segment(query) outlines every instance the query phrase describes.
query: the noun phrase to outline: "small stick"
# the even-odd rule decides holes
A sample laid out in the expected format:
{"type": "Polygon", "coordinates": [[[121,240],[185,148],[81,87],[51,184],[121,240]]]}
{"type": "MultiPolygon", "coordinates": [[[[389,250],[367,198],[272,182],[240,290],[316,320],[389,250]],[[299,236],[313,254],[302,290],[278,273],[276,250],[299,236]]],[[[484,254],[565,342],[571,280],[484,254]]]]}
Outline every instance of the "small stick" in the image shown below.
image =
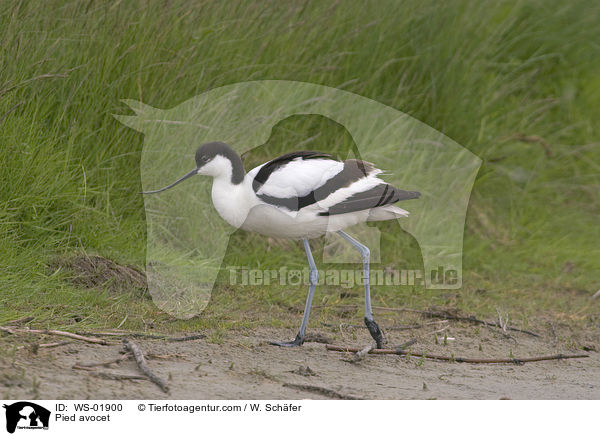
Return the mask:
{"type": "MultiPolygon", "coordinates": [[[[32,344],[32,345],[36,350],[42,348],[52,348],[73,343],[70,341],[63,341],[59,342],[41,344],[32,344]]],[[[15,349],[17,350],[21,350],[22,349],[29,348],[28,346],[19,346],[15,349]]]]}
{"type": "Polygon", "coordinates": [[[117,337],[121,337],[125,334],[121,333],[115,332],[98,332],[80,331],[76,331],[77,334],[87,335],[97,337],[109,336],[112,337],[112,336],[117,337]]]}
{"type": "Polygon", "coordinates": [[[348,400],[360,400],[360,398],[340,393],[336,391],[330,389],[312,385],[302,385],[298,384],[284,383],[283,386],[286,387],[299,390],[316,393],[322,395],[332,398],[348,400]]]}
{"type": "Polygon", "coordinates": [[[369,345],[363,349],[357,352],[355,358],[356,361],[362,360],[362,358],[366,355],[374,348],[375,348],[373,344],[371,344],[369,345]]]}
{"type": "MultiPolygon", "coordinates": [[[[357,363],[360,361],[369,353],[375,348],[374,345],[369,345],[363,349],[356,352],[355,356],[351,359],[342,359],[345,361],[351,363],[357,363]]],[[[408,341],[396,347],[396,351],[399,352],[418,342],[416,338],[413,338],[408,341]]]]}
{"type": "Polygon", "coordinates": [[[355,355],[354,355],[352,359],[344,359],[344,361],[351,363],[357,363],[364,359],[364,358],[371,350],[375,348],[375,344],[371,344],[361,350],[357,351],[355,355]]]}
{"type": "Polygon", "coordinates": [[[148,378],[151,381],[159,387],[163,392],[168,393],[169,389],[166,383],[160,378],[153,373],[147,365],[143,354],[139,347],[134,343],[128,339],[124,337],[123,343],[127,350],[128,350],[132,353],[134,358],[140,369],[148,378]]]}
{"type": "Polygon", "coordinates": [[[93,367],[76,364],[75,363],[72,367],[72,369],[78,370],[93,371],[94,371],[93,367]]]}
{"type": "MultiPolygon", "coordinates": [[[[546,356],[523,358],[496,358],[488,359],[468,358],[448,356],[443,356],[425,353],[409,352],[403,350],[391,349],[374,349],[369,352],[371,354],[385,354],[408,355],[415,357],[421,357],[436,360],[464,363],[478,363],[482,364],[503,363],[509,363],[520,364],[528,362],[533,362],[550,360],[554,360],[578,358],[586,358],[590,356],[586,354],[565,355],[561,354],[546,356]]],[[[347,352],[356,352],[361,349],[354,347],[346,347],[330,345],[326,345],[326,349],[330,351],[347,352]]]]}
{"type": "Polygon", "coordinates": [[[200,334],[196,335],[192,335],[180,337],[171,337],[164,335],[159,335],[149,334],[138,332],[77,332],[85,335],[100,337],[105,336],[122,338],[127,337],[150,339],[165,339],[170,342],[181,342],[194,340],[206,338],[206,335],[200,334]]]}
{"type": "Polygon", "coordinates": [[[113,380],[145,380],[148,379],[144,376],[137,375],[119,374],[114,374],[106,372],[98,371],[93,371],[95,372],[91,372],[91,374],[102,378],[113,380]]]}
{"type": "Polygon", "coordinates": [[[10,327],[0,327],[0,331],[5,331],[9,333],[22,333],[43,334],[61,336],[96,344],[105,345],[109,344],[105,340],[86,337],[73,333],[63,331],[55,330],[48,330],[26,329],[21,329],[10,327]]]}
{"type": "Polygon", "coordinates": [[[121,338],[126,337],[140,338],[149,339],[165,339],[168,337],[164,335],[159,335],[149,334],[137,332],[85,332],[81,331],[77,333],[88,335],[91,336],[102,337],[104,336],[121,338]]]}

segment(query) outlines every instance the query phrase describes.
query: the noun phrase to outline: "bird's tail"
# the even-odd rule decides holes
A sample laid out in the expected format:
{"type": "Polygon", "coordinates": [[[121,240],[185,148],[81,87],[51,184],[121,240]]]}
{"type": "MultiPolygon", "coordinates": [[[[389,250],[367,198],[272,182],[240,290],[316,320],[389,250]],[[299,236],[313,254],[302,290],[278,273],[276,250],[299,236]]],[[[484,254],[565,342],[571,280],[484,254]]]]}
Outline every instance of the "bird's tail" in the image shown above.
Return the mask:
{"type": "Polygon", "coordinates": [[[390,205],[386,205],[388,206],[378,207],[370,210],[368,221],[383,221],[395,219],[403,217],[408,217],[409,212],[396,206],[390,205]]]}

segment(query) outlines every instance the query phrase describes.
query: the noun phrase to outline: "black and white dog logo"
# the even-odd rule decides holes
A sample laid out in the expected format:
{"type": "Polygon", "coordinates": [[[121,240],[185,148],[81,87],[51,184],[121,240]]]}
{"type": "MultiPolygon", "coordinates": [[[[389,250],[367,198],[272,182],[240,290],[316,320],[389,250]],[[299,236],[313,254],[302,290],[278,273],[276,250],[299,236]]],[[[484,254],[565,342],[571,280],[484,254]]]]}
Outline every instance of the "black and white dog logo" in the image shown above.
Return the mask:
{"type": "Polygon", "coordinates": [[[6,410],[6,428],[9,433],[14,433],[17,428],[22,429],[48,429],[50,414],[51,412],[43,407],[31,402],[22,401],[7,405],[2,405],[6,410]]]}

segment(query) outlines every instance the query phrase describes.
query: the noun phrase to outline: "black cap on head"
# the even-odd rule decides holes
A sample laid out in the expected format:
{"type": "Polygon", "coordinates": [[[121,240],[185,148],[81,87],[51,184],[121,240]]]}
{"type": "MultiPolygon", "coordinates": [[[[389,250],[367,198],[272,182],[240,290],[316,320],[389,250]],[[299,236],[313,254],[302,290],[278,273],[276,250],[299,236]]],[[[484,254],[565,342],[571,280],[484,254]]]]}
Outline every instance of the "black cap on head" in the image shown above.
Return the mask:
{"type": "Polygon", "coordinates": [[[195,156],[195,160],[198,168],[200,168],[212,160],[215,156],[220,155],[227,157],[230,151],[233,151],[228,145],[222,142],[212,142],[201,145],[197,150],[195,156]]]}
{"type": "Polygon", "coordinates": [[[212,160],[218,155],[226,158],[232,163],[232,183],[237,184],[241,183],[244,179],[245,173],[241,159],[237,153],[228,145],[222,142],[209,142],[211,143],[206,143],[199,147],[196,152],[195,158],[198,170],[212,160]]]}

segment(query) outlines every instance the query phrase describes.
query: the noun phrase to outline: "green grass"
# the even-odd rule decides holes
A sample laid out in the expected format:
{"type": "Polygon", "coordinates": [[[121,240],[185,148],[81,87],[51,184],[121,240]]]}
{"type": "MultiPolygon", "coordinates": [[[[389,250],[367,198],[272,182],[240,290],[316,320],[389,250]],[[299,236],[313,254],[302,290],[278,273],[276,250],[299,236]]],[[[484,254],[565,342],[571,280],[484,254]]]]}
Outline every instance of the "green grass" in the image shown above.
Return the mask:
{"type": "MultiPolygon", "coordinates": [[[[497,307],[524,321],[544,313],[562,319],[577,320],[598,312],[598,303],[588,299],[600,286],[597,275],[600,268],[600,145],[600,6],[586,1],[408,1],[378,2],[189,2],[121,2],[29,1],[0,3],[0,259],[0,322],[32,314],[37,324],[65,328],[114,328],[129,314],[123,327],[142,328],[150,321],[172,329],[296,324],[300,316],[287,308],[303,305],[304,290],[277,286],[229,287],[225,271],[207,309],[199,319],[175,322],[137,294],[80,289],[69,284],[64,273],[53,274],[47,266],[53,258],[77,252],[97,253],[120,262],[145,265],[145,218],[140,189],[139,163],[144,137],[114,120],[112,113],[129,113],[119,100],[129,97],[165,109],[215,87],[247,80],[282,79],[311,82],[341,88],[379,101],[407,113],[442,132],[484,159],[474,187],[466,223],[463,290],[450,292],[430,291],[411,287],[374,289],[374,304],[422,308],[432,305],[451,305],[482,316],[495,316],[497,307]],[[547,142],[551,157],[540,143],[516,140],[518,134],[539,136],[547,142]]],[[[302,148],[336,151],[353,146],[342,126],[316,116],[290,118],[279,124],[267,144],[245,158],[249,166],[302,143],[302,148]]],[[[271,243],[258,236],[236,233],[223,264],[269,269],[305,267],[300,245],[271,243]]],[[[343,299],[339,288],[322,287],[314,304],[361,304],[360,289],[343,299]]],[[[418,268],[421,262],[416,242],[407,233],[401,252],[407,266],[418,268]]],[[[399,231],[394,223],[380,223],[380,230],[399,231]]],[[[320,311],[323,321],[337,315],[338,311],[320,311]]]]}

